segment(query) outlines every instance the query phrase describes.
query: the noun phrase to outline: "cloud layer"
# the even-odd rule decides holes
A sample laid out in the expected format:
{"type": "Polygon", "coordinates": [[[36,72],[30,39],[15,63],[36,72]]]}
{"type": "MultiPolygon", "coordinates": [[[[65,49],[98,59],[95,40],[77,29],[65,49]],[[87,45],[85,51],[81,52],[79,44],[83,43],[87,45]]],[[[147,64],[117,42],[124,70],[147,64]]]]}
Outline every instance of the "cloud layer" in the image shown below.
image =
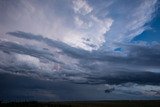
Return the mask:
{"type": "MultiPolygon", "coordinates": [[[[159,59],[160,55],[159,48],[159,43],[149,47],[140,45],[121,45],[124,47],[124,51],[117,55],[116,51],[110,52],[112,53],[95,51],[92,52],[72,47],[62,42],[49,39],[38,35],[34,35],[29,33],[19,32],[10,32],[6,34],[20,38],[23,38],[27,40],[34,40],[50,46],[50,50],[46,49],[43,47],[35,48],[37,47],[28,48],[32,46],[27,46],[5,41],[1,41],[1,51],[2,49],[1,55],[6,53],[13,57],[18,61],[15,63],[24,63],[24,66],[28,62],[33,66],[37,67],[35,73],[40,74],[36,71],[42,71],[44,70],[39,68],[47,64],[50,69],[49,65],[53,64],[52,70],[49,70],[52,75],[56,73],[52,71],[54,68],[59,72],[55,74],[62,74],[57,77],[53,76],[53,77],[48,75],[49,79],[59,78],[63,79],[70,80],[76,83],[97,84],[119,84],[131,82],[141,84],[150,84],[159,85],[160,79],[159,80],[160,75],[159,72],[149,71],[143,68],[148,68],[150,69],[155,68],[159,69],[159,59]],[[55,57],[63,57],[70,58],[70,62],[74,61],[73,65],[65,62],[67,60],[62,60],[55,57]],[[59,52],[54,51],[50,51],[52,46],[53,49],[58,48],[59,52]],[[134,69],[135,66],[139,69],[134,69]],[[49,62],[42,61],[44,60],[49,62]]],[[[39,76],[43,76],[43,74],[39,76]]],[[[10,62],[9,65],[10,67],[10,62]]]]}
{"type": "MultiPolygon", "coordinates": [[[[25,0],[5,1],[1,0],[0,3],[0,11],[1,15],[0,20],[0,75],[3,79],[3,81],[7,81],[6,78],[15,78],[29,82],[38,81],[43,83],[36,87],[28,85],[29,93],[33,94],[36,90],[40,99],[41,97],[51,99],[66,100],[68,99],[73,100],[78,93],[79,96],[75,99],[84,99],[82,98],[91,99],[93,98],[98,99],[105,99],[110,98],[104,94],[106,93],[113,99],[120,98],[124,95],[124,99],[133,95],[138,96],[137,98],[142,98],[151,96],[155,99],[160,97],[159,91],[160,81],[160,43],[156,42],[151,43],[143,42],[131,42],[132,39],[150,27],[148,23],[155,17],[155,13],[158,2],[157,0],[150,0],[140,1],[136,0],[131,3],[127,0],[121,1],[116,0],[110,1],[98,1],[100,2],[85,0],[58,0],[53,1],[47,0],[46,2],[42,1],[30,1],[25,0]],[[66,93],[61,85],[64,85],[66,92],[76,92],[71,95],[62,95],[66,93]],[[94,93],[95,97],[89,92],[86,97],[86,90],[90,90],[94,93]],[[17,77],[12,77],[14,73],[17,77]],[[52,82],[56,86],[52,87],[52,82]],[[61,92],[58,92],[59,88],[61,88],[61,92]],[[46,84],[48,84],[47,88],[45,88],[46,84]],[[56,91],[51,91],[52,88],[56,91]]],[[[26,93],[20,93],[20,96],[23,96],[28,92],[22,88],[28,87],[20,84],[19,89],[25,91],[26,93]]],[[[14,91],[18,88],[13,86],[14,91]]],[[[10,92],[14,97],[14,92],[10,92]]],[[[4,91],[5,87],[0,89],[4,91]]],[[[7,89],[10,86],[6,86],[7,89]]]]}

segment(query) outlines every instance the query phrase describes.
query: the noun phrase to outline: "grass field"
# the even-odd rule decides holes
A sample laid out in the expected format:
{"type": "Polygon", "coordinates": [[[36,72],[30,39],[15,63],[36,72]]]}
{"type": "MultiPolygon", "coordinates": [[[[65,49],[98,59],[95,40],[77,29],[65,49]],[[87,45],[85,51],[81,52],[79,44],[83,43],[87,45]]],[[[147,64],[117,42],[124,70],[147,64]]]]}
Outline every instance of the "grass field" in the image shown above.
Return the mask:
{"type": "Polygon", "coordinates": [[[47,102],[49,103],[43,102],[18,102],[2,103],[1,102],[0,107],[160,107],[160,100],[155,100],[157,101],[87,101],[71,102],[47,102]]]}

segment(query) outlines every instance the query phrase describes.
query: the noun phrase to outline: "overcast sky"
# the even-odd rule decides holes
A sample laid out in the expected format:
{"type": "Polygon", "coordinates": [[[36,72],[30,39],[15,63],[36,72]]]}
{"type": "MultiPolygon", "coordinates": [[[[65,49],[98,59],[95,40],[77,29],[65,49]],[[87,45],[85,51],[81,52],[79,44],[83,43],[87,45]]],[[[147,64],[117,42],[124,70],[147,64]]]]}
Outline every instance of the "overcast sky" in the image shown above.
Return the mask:
{"type": "Polygon", "coordinates": [[[8,101],[23,100],[59,101],[70,100],[102,100],[145,99],[160,99],[160,8],[159,10],[160,2],[157,0],[0,0],[0,80],[0,99],[8,101]]]}

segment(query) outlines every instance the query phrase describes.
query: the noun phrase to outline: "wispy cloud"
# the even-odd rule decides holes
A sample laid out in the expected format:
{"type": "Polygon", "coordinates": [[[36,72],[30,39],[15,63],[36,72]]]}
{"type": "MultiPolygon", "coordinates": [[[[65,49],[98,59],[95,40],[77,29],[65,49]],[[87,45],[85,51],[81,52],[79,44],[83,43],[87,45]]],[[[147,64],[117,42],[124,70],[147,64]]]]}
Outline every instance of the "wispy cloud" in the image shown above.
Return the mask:
{"type": "Polygon", "coordinates": [[[78,1],[74,0],[73,3],[74,4],[73,8],[76,13],[81,13],[79,14],[85,15],[91,13],[91,11],[94,9],[84,0],[80,0],[78,1]]]}

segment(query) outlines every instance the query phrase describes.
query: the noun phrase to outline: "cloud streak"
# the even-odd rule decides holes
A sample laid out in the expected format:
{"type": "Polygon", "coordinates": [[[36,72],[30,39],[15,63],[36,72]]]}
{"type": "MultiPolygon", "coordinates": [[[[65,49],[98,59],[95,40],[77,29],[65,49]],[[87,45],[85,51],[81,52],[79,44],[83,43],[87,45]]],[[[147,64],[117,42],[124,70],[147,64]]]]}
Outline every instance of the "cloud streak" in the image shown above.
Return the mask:
{"type": "MultiPolygon", "coordinates": [[[[155,66],[159,67],[159,59],[160,55],[159,49],[159,45],[154,45],[150,47],[146,46],[138,45],[124,45],[124,49],[128,50],[120,55],[116,55],[113,51],[112,53],[102,52],[101,53],[97,51],[93,52],[91,52],[76,48],[70,46],[64,43],[57,41],[52,40],[47,38],[43,38],[42,36],[30,34],[31,33],[17,32],[9,32],[10,36],[14,36],[20,38],[39,41],[44,43],[52,47],[56,47],[63,51],[64,55],[66,54],[74,59],[75,58],[81,62],[77,63],[81,70],[82,69],[86,71],[88,70],[92,73],[82,75],[78,75],[71,72],[71,74],[66,73],[66,75],[61,77],[61,78],[72,81],[76,83],[95,84],[106,84],[104,83],[111,84],[121,84],[131,82],[141,84],[148,84],[159,85],[160,79],[160,74],[143,70],[141,71],[132,69],[133,66],[146,67],[149,65],[152,67],[156,67],[155,66]],[[113,69],[114,64],[117,68],[113,69]],[[108,67],[102,65],[106,65],[108,62],[108,67]],[[124,57],[124,53],[128,53],[124,57]],[[98,71],[101,73],[97,74],[97,72],[98,71]],[[83,63],[84,60],[87,63],[83,63]],[[122,67],[118,67],[119,65],[122,67]]],[[[22,48],[18,48],[17,50],[18,50],[22,48]]],[[[63,69],[64,71],[67,69],[63,69]]],[[[27,53],[22,53],[25,54],[27,53]]]]}

